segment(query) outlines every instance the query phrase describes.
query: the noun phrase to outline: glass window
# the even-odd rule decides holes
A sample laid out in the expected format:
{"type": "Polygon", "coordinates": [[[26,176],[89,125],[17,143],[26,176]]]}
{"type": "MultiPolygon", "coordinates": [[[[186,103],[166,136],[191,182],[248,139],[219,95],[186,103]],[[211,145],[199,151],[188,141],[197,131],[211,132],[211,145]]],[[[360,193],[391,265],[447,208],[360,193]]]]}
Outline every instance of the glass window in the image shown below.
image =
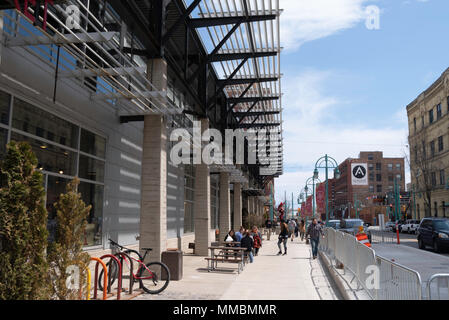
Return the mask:
{"type": "Polygon", "coordinates": [[[440,178],[440,185],[445,185],[445,170],[440,170],[439,174],[440,178]]]}
{"type": "Polygon", "coordinates": [[[376,163],[376,170],[381,170],[381,163],[376,163]]]}
{"type": "Polygon", "coordinates": [[[376,181],[381,181],[382,179],[382,178],[381,174],[376,174],[376,181]]]}
{"type": "Polygon", "coordinates": [[[80,148],[81,151],[91,154],[104,159],[105,158],[106,140],[102,137],[83,129],[81,129],[80,148]]]}
{"type": "Polygon", "coordinates": [[[387,166],[389,171],[391,171],[393,168],[393,164],[389,163],[387,166]]]}
{"type": "Polygon", "coordinates": [[[443,136],[439,136],[441,137],[438,137],[438,150],[439,152],[443,151],[444,147],[443,142],[443,136]]]}
{"type": "Polygon", "coordinates": [[[437,119],[441,118],[442,114],[441,104],[439,104],[436,106],[437,112],[437,119]]]}
{"type": "Polygon", "coordinates": [[[434,116],[433,109],[429,111],[429,123],[433,123],[434,119],[434,116]]]}
{"type": "Polygon", "coordinates": [[[368,154],[368,160],[373,160],[374,156],[373,158],[373,154],[368,154]]]}
{"type": "Polygon", "coordinates": [[[369,190],[370,192],[374,192],[374,185],[369,185],[369,190]]]}
{"type": "Polygon", "coordinates": [[[78,189],[78,192],[81,193],[82,198],[86,205],[91,205],[92,207],[87,218],[87,222],[86,231],[83,241],[85,246],[100,245],[102,241],[101,237],[102,233],[101,228],[102,230],[103,203],[103,186],[84,182],[80,182],[78,189]]]}
{"type": "Polygon", "coordinates": [[[382,185],[377,185],[377,191],[378,193],[382,192],[382,185]]]}
{"type": "Polygon", "coordinates": [[[79,162],[79,177],[82,178],[94,181],[103,182],[104,180],[104,170],[105,165],[104,161],[97,160],[88,156],[80,155],[79,162]]]}
{"type": "Polygon", "coordinates": [[[436,184],[436,174],[437,173],[433,172],[431,174],[431,182],[432,186],[436,186],[437,182],[436,184]]]}
{"type": "Polygon", "coordinates": [[[194,166],[190,165],[185,165],[184,168],[185,181],[184,208],[184,233],[194,232],[194,187],[195,179],[194,181],[195,173],[194,166]]]}
{"type": "Polygon", "coordinates": [[[75,176],[76,172],[76,153],[57,147],[53,145],[44,143],[41,141],[12,132],[11,135],[11,139],[18,142],[25,141],[29,143],[38,160],[38,168],[45,171],[57,173],[66,175],[75,176]]]}
{"type": "Polygon", "coordinates": [[[402,180],[402,178],[401,174],[397,174],[396,177],[397,180],[400,181],[402,180]]]}
{"type": "Polygon", "coordinates": [[[430,148],[432,158],[435,154],[435,141],[431,141],[430,144],[430,148]]]}
{"type": "Polygon", "coordinates": [[[14,99],[13,118],[12,127],[23,131],[46,139],[72,148],[77,148],[78,134],[78,127],[62,119],[40,109],[28,103],[17,98],[14,99]]]}
{"type": "Polygon", "coordinates": [[[369,170],[373,170],[374,169],[374,165],[371,163],[369,163],[368,166],[369,170]]]}
{"type": "Polygon", "coordinates": [[[0,128],[0,160],[2,160],[6,153],[6,147],[7,141],[8,131],[5,129],[0,128]]]}
{"type": "Polygon", "coordinates": [[[54,205],[59,199],[60,195],[66,193],[66,187],[69,181],[69,180],[62,178],[48,175],[47,186],[46,202],[46,206],[48,213],[48,217],[47,228],[49,232],[49,242],[54,242],[56,234],[56,209],[54,205]]]}
{"type": "Polygon", "coordinates": [[[0,123],[7,125],[9,124],[10,105],[10,101],[11,97],[10,95],[2,91],[0,91],[0,123]]]}
{"type": "Polygon", "coordinates": [[[398,163],[396,165],[396,170],[401,170],[401,165],[402,164],[398,163]]]}
{"type": "Polygon", "coordinates": [[[388,180],[389,182],[393,182],[394,178],[393,179],[393,174],[389,174],[388,176],[388,180]]]}

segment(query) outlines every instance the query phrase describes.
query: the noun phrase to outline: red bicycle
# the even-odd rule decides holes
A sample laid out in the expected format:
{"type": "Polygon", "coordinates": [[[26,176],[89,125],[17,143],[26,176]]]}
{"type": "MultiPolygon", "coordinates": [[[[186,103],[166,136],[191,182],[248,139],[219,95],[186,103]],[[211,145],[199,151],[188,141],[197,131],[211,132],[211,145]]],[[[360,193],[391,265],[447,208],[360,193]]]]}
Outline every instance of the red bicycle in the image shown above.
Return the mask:
{"type": "MultiPolygon", "coordinates": [[[[160,262],[150,262],[146,264],[144,262],[148,252],[152,250],[151,248],[142,248],[145,252],[143,256],[137,251],[124,247],[110,239],[109,240],[112,246],[118,248],[120,251],[115,255],[123,266],[124,261],[131,271],[131,263],[134,267],[136,261],[138,266],[139,266],[136,273],[132,272],[133,282],[139,282],[141,289],[150,294],[158,294],[167,288],[170,278],[169,268],[164,264],[160,262]],[[138,258],[131,256],[135,254],[138,258]],[[127,255],[122,255],[121,253],[125,253],[127,255]],[[133,262],[129,262],[130,258],[133,262]]],[[[106,265],[108,266],[108,277],[111,276],[108,286],[108,292],[114,282],[118,277],[118,272],[119,268],[116,261],[111,259],[106,265]]],[[[99,273],[98,286],[100,290],[103,290],[103,270],[99,273]]]]}

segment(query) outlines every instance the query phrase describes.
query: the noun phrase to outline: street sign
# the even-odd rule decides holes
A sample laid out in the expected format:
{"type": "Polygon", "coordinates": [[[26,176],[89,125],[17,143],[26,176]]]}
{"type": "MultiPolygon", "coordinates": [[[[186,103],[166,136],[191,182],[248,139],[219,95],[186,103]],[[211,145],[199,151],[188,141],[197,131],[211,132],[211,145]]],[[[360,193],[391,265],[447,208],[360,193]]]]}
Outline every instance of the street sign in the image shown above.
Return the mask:
{"type": "Polygon", "coordinates": [[[363,186],[369,185],[368,184],[367,167],[367,163],[351,163],[351,181],[352,185],[363,186]]]}

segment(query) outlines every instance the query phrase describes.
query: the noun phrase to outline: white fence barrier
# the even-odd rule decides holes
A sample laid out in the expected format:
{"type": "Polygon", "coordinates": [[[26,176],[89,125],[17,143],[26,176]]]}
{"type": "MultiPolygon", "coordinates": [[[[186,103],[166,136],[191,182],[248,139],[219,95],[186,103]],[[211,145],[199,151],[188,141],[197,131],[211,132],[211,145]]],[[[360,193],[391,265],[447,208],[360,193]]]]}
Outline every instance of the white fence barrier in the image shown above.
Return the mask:
{"type": "Polygon", "coordinates": [[[320,249],[327,254],[330,258],[343,264],[345,269],[351,273],[357,281],[357,285],[362,287],[369,295],[372,299],[379,300],[422,300],[422,292],[421,281],[419,273],[413,270],[375,255],[375,251],[361,243],[352,235],[335,230],[327,227],[324,231],[325,238],[320,242],[320,249]]]}
{"type": "Polygon", "coordinates": [[[430,300],[449,300],[449,274],[436,274],[432,276],[431,276],[428,281],[426,290],[427,294],[427,299],[430,300]]]}

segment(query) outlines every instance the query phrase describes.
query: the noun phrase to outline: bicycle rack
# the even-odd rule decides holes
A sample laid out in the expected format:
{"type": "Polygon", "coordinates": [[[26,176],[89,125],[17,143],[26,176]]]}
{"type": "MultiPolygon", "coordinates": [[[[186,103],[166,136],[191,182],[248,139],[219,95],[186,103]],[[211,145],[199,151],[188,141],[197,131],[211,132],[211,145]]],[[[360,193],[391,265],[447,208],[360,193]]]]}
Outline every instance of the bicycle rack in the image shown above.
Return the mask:
{"type": "Polygon", "coordinates": [[[86,268],[87,272],[87,281],[86,298],[88,300],[90,300],[90,296],[91,282],[91,273],[89,268],[88,267],[86,268]]]}
{"type": "MultiPolygon", "coordinates": [[[[120,262],[118,258],[115,256],[111,254],[106,254],[99,258],[102,259],[106,258],[108,257],[115,260],[117,263],[119,269],[118,278],[117,298],[117,300],[120,300],[120,295],[122,287],[122,267],[120,262]]],[[[104,292],[110,292],[112,286],[110,284],[110,273],[108,279],[108,282],[109,286],[104,286],[103,289],[104,292]]],[[[95,283],[95,288],[96,290],[97,283],[95,283]]],[[[106,272],[104,275],[106,281],[106,272]]],[[[96,273],[97,271],[97,265],[96,267],[96,273]]],[[[109,265],[112,266],[112,264],[109,265]]]]}
{"type": "Polygon", "coordinates": [[[98,265],[101,264],[103,268],[104,274],[104,284],[103,288],[106,290],[103,290],[103,300],[107,300],[107,289],[106,291],[107,285],[107,279],[108,275],[107,268],[105,264],[101,259],[93,257],[93,258],[89,259],[92,261],[97,261],[96,265],[95,266],[94,288],[94,299],[97,299],[97,287],[98,269],[98,265]]]}
{"type": "MultiPolygon", "coordinates": [[[[124,257],[127,258],[130,263],[130,273],[129,294],[132,294],[133,290],[134,279],[133,272],[133,261],[129,255],[123,252],[119,252],[115,254],[118,255],[123,256],[123,257],[120,257],[121,262],[122,261],[124,257]]],[[[123,268],[123,263],[122,266],[123,268]]]]}

